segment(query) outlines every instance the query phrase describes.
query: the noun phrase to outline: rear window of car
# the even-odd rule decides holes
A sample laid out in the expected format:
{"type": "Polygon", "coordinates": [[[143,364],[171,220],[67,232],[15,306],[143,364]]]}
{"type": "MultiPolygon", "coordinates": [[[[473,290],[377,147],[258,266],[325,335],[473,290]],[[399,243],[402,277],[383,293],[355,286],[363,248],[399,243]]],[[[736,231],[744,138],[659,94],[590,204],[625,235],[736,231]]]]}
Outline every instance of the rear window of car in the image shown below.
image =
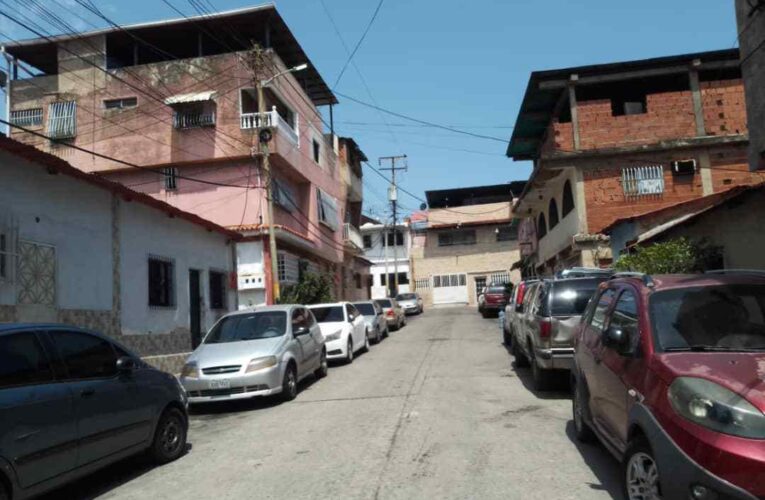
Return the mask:
{"type": "Polygon", "coordinates": [[[388,299],[379,299],[381,300],[377,300],[378,304],[382,307],[384,308],[388,308],[392,307],[391,301],[388,299]]]}
{"type": "Polygon", "coordinates": [[[544,303],[549,303],[550,316],[574,316],[582,314],[586,308],[589,301],[595,292],[599,283],[604,280],[578,280],[574,281],[557,283],[553,282],[549,290],[551,297],[544,303]]]}
{"type": "Polygon", "coordinates": [[[367,316],[372,316],[377,315],[373,305],[369,303],[356,303],[355,306],[362,315],[367,316]]]}
{"type": "Polygon", "coordinates": [[[339,306],[331,306],[327,307],[322,307],[310,308],[316,319],[319,323],[340,322],[344,321],[343,307],[339,306]]]}
{"type": "Polygon", "coordinates": [[[503,294],[507,293],[507,288],[504,286],[491,286],[486,289],[485,293],[496,294],[503,294]]]}
{"type": "Polygon", "coordinates": [[[401,294],[397,295],[396,299],[400,301],[405,300],[414,300],[416,299],[416,295],[412,293],[404,293],[406,294],[401,294]]]}

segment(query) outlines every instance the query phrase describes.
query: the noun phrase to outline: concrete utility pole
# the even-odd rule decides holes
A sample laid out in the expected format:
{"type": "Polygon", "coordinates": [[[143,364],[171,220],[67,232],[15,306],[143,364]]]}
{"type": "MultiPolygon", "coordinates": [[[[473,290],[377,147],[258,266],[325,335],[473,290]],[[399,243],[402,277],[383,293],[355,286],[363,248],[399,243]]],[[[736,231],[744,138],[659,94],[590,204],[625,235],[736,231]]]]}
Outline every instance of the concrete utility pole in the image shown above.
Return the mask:
{"type": "Polygon", "coordinates": [[[392,296],[398,294],[399,282],[398,275],[396,239],[397,231],[397,196],[396,171],[407,171],[407,165],[397,167],[396,162],[400,160],[404,160],[408,157],[405,155],[380,157],[377,163],[381,166],[384,161],[390,161],[391,166],[386,168],[381,168],[381,170],[390,170],[392,173],[392,179],[388,194],[388,198],[392,205],[393,219],[393,256],[394,278],[394,287],[391,294],[392,296]]]}

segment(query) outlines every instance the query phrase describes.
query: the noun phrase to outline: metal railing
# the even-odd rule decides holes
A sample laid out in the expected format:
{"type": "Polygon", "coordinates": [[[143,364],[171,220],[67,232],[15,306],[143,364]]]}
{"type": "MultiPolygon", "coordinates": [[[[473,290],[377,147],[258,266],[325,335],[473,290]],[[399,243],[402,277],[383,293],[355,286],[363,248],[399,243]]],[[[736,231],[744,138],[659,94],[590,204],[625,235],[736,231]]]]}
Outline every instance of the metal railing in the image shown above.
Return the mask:
{"type": "Polygon", "coordinates": [[[358,229],[350,223],[345,223],[343,226],[343,241],[351,244],[359,249],[363,249],[363,239],[358,229]]]}
{"type": "Polygon", "coordinates": [[[295,126],[290,125],[273,107],[272,111],[261,113],[242,113],[240,116],[240,129],[255,129],[268,127],[272,127],[283,133],[294,145],[299,146],[298,121],[299,117],[295,114],[295,126]]]}
{"type": "Polygon", "coordinates": [[[210,112],[189,112],[175,111],[173,118],[173,126],[177,129],[187,129],[214,126],[216,122],[216,116],[214,111],[210,112]]]}
{"type": "Polygon", "coordinates": [[[72,138],[76,136],[76,101],[60,101],[51,103],[50,102],[48,116],[48,136],[52,139],[59,139],[72,138]]]}
{"type": "Polygon", "coordinates": [[[37,126],[41,126],[43,121],[43,108],[31,108],[33,109],[14,110],[10,112],[10,122],[15,125],[26,127],[37,126]]]}

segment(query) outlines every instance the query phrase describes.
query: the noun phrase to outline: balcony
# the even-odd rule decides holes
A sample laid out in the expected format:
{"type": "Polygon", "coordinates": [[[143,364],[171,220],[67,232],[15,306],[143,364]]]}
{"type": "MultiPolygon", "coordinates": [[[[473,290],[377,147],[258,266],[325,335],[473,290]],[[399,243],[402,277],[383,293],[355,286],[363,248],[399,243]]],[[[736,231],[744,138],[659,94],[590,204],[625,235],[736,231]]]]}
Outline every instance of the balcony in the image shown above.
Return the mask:
{"type": "Polygon", "coordinates": [[[280,132],[294,144],[299,147],[298,120],[298,116],[295,114],[295,127],[291,126],[277,111],[275,107],[270,112],[260,113],[242,113],[240,116],[240,129],[256,129],[268,127],[273,128],[280,132]]]}
{"type": "Polygon", "coordinates": [[[358,250],[363,250],[363,240],[361,235],[358,229],[348,222],[343,225],[343,243],[358,250]]]}
{"type": "Polygon", "coordinates": [[[177,129],[188,129],[215,126],[216,120],[216,115],[214,111],[204,112],[192,112],[176,111],[173,116],[173,126],[177,129]]]}

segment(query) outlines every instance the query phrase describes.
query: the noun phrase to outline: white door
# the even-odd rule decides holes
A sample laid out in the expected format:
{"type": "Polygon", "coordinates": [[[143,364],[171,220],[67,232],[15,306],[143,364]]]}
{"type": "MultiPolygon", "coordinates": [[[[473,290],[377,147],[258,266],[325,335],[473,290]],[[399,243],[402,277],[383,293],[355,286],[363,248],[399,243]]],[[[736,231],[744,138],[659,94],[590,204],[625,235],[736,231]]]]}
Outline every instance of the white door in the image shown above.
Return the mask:
{"type": "Polygon", "coordinates": [[[466,274],[447,274],[441,275],[433,276],[433,286],[432,295],[434,304],[468,304],[468,291],[466,274]]]}
{"type": "Polygon", "coordinates": [[[352,328],[352,334],[354,341],[354,345],[353,347],[354,351],[361,349],[365,344],[366,340],[366,325],[363,318],[355,307],[350,304],[346,304],[346,317],[349,318],[352,328]],[[351,321],[350,318],[354,318],[351,321]]]}

